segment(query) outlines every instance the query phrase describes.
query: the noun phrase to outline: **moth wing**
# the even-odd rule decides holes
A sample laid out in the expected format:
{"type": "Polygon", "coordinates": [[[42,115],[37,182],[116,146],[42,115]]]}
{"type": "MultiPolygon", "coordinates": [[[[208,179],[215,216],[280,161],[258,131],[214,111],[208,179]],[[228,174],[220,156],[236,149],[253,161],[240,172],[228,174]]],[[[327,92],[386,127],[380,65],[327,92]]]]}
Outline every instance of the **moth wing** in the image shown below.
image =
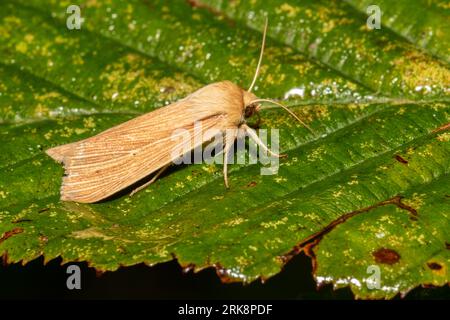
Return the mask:
{"type": "Polygon", "coordinates": [[[241,89],[229,81],[224,81],[205,86],[183,99],[169,105],[130,120],[84,140],[48,149],[46,153],[57,161],[65,163],[67,158],[71,157],[80,144],[85,145],[84,156],[91,154],[91,161],[95,160],[99,162],[106,161],[117,157],[119,153],[126,154],[155,141],[163,137],[167,128],[174,129],[174,126],[185,127],[200,119],[204,119],[217,114],[227,114],[231,124],[242,117],[242,109],[238,106],[242,105],[242,96],[241,89]],[[114,137],[115,148],[108,147],[110,137],[114,137]],[[237,106],[236,110],[230,108],[225,106],[237,106]],[[88,150],[89,147],[96,149],[97,153],[92,150],[88,150]]]}
{"type": "Polygon", "coordinates": [[[61,189],[61,199],[82,202],[95,202],[103,199],[127,187],[173,161],[172,150],[176,149],[191,150],[199,145],[194,143],[199,140],[201,145],[208,137],[200,137],[206,130],[211,129],[223,130],[228,127],[235,126],[242,116],[242,90],[231,82],[227,81],[208,85],[198,90],[184,99],[133,119],[84,140],[48,149],[46,153],[56,160],[64,163],[66,173],[61,189]],[[192,137],[191,141],[178,143],[173,138],[173,132],[177,129],[184,129],[192,137]],[[196,121],[201,121],[201,132],[196,131],[195,125],[196,121]]]}
{"type": "Polygon", "coordinates": [[[202,130],[197,130],[193,124],[177,135],[170,130],[156,132],[157,139],[147,139],[144,146],[129,152],[121,152],[114,156],[115,149],[123,148],[121,139],[108,138],[107,141],[89,140],[76,144],[72,148],[71,153],[64,156],[65,174],[61,189],[61,199],[65,200],[89,203],[99,201],[112,195],[136,182],[175,160],[182,155],[173,151],[191,150],[204,142],[208,137],[203,136],[205,130],[216,128],[223,120],[223,115],[215,115],[201,121],[202,130]]]}

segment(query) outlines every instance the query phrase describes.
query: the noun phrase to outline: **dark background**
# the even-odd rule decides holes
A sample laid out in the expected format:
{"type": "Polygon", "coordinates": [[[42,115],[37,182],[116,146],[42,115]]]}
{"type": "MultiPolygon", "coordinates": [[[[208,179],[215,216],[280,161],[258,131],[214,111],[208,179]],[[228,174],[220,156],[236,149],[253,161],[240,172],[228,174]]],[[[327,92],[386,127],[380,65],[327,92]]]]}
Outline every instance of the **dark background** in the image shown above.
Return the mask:
{"type": "MultiPolygon", "coordinates": [[[[176,260],[149,267],[142,264],[131,267],[121,268],[117,271],[97,274],[94,268],[88,267],[86,263],[75,263],[81,267],[81,290],[67,290],[66,281],[69,274],[66,273],[67,265],[61,266],[61,259],[52,260],[47,265],[43,266],[43,258],[37,259],[23,266],[19,264],[4,265],[0,266],[0,299],[30,299],[34,298],[45,299],[219,299],[353,299],[353,293],[347,288],[334,291],[330,285],[317,289],[312,276],[311,260],[302,253],[287,263],[283,271],[262,284],[259,280],[247,285],[239,283],[222,283],[212,267],[196,273],[190,272],[184,273],[176,260]]],[[[404,299],[450,299],[450,286],[436,288],[415,288],[404,299]]]]}

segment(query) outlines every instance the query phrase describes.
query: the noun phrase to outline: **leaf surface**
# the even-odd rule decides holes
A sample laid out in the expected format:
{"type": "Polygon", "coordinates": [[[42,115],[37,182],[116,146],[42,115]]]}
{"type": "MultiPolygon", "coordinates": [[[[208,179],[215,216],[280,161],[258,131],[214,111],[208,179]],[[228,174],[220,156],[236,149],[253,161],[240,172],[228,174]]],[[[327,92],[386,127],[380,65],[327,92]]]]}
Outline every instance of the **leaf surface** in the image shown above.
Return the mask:
{"type": "Polygon", "coordinates": [[[151,265],[175,258],[184,266],[199,269],[215,266],[222,279],[248,281],[276,275],[291,256],[305,249],[314,258],[314,276],[319,284],[333,282],[336,287],[349,286],[359,298],[389,298],[423,284],[443,285],[449,282],[449,175],[450,165],[448,35],[443,2],[397,1],[395,5],[381,1],[381,8],[393,8],[384,12],[380,31],[366,28],[365,1],[309,1],[297,2],[173,1],[88,1],[82,8],[84,22],[80,31],[66,29],[68,1],[2,1],[0,8],[0,253],[7,253],[7,261],[30,261],[43,254],[47,261],[61,255],[65,261],[84,260],[102,271],[144,262],[151,265]],[[286,100],[293,110],[315,130],[316,136],[294,122],[284,111],[274,108],[262,111],[263,127],[280,129],[281,151],[287,154],[276,175],[261,175],[261,164],[230,165],[230,189],[224,189],[220,165],[185,165],[172,168],[154,184],[130,198],[126,192],[109,201],[90,205],[58,201],[63,168],[44,153],[47,148],[89,137],[115,125],[183,97],[208,83],[228,79],[246,88],[251,81],[258,58],[265,13],[269,15],[269,32],[262,70],[255,92],[258,96],[286,100]],[[373,288],[373,273],[369,266],[379,267],[381,279],[379,288],[373,288]],[[407,6],[421,18],[417,20],[400,16],[407,6]]]}

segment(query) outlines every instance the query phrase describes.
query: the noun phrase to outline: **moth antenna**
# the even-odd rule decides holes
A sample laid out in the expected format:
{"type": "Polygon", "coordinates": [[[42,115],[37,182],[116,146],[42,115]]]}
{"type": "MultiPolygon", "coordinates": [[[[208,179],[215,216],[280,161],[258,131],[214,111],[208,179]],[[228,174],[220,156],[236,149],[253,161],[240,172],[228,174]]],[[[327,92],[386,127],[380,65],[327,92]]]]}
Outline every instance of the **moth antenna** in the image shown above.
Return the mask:
{"type": "Polygon", "coordinates": [[[251,84],[248,90],[248,92],[252,92],[251,91],[256,82],[257,78],[259,74],[260,68],[262,61],[265,45],[267,31],[268,25],[268,17],[266,16],[264,29],[263,33],[263,37],[260,54],[259,59],[255,73],[251,84]]]}
{"type": "Polygon", "coordinates": [[[276,105],[279,106],[285,110],[290,114],[296,119],[313,134],[316,135],[316,133],[294,113],[287,107],[282,104],[272,100],[268,99],[257,99],[250,102],[250,104],[251,104],[259,102],[268,102],[276,105]]]}

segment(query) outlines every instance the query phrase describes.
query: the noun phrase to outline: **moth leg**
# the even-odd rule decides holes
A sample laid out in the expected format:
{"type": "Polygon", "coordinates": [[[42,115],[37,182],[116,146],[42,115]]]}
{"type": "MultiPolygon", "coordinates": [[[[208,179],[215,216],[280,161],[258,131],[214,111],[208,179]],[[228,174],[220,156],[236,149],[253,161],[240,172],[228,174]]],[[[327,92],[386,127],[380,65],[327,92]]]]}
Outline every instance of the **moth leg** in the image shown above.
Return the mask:
{"type": "Polygon", "coordinates": [[[154,182],[170,165],[170,163],[163,167],[153,176],[151,180],[145,183],[144,185],[140,186],[132,191],[130,194],[130,196],[132,196],[137,192],[145,188],[154,182]]]}
{"type": "Polygon", "coordinates": [[[242,124],[241,127],[246,132],[248,133],[249,137],[253,140],[265,151],[271,155],[278,158],[285,157],[288,155],[284,154],[278,154],[271,151],[263,142],[258,136],[254,130],[247,125],[246,124],[242,124]]]}
{"type": "Polygon", "coordinates": [[[255,125],[255,128],[258,129],[259,129],[262,121],[261,116],[259,112],[257,112],[255,113],[257,117],[257,121],[255,125]]]}
{"type": "Polygon", "coordinates": [[[225,136],[224,151],[224,156],[223,169],[224,181],[226,188],[229,188],[227,172],[227,168],[228,162],[229,152],[233,146],[235,140],[237,135],[238,131],[237,129],[231,129],[233,130],[228,129],[226,132],[225,136]]]}

